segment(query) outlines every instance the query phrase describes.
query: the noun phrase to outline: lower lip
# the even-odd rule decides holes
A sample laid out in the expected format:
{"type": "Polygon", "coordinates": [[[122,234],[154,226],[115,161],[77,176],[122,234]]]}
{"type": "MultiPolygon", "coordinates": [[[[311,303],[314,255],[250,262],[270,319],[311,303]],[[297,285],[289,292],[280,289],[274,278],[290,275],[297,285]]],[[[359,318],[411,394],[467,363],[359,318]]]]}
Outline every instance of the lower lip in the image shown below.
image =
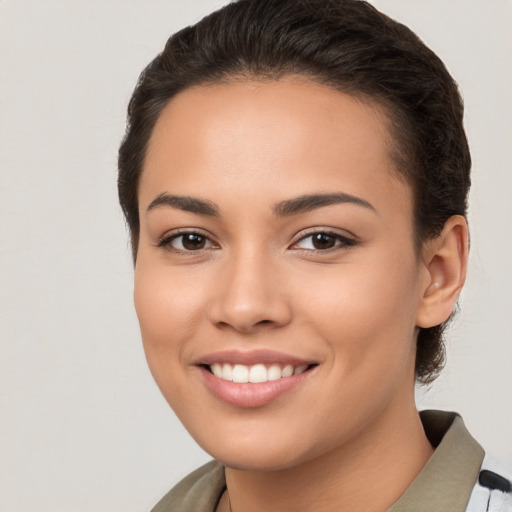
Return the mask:
{"type": "Polygon", "coordinates": [[[309,368],[300,374],[271,381],[260,383],[237,383],[219,378],[214,375],[203,367],[199,367],[202,376],[207,387],[217,398],[231,405],[243,408],[254,408],[266,405],[274,401],[286,393],[295,389],[308,377],[311,372],[312,368],[309,368]]]}

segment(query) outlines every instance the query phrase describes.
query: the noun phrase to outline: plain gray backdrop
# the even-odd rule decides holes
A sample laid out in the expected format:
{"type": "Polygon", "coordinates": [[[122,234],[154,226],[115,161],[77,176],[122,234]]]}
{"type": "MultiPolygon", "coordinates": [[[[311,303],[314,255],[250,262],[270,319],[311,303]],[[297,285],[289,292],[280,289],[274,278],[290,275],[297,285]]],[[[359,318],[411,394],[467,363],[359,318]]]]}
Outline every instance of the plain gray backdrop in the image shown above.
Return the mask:
{"type": "MultiPolygon", "coordinates": [[[[145,511],[181,477],[208,458],[188,436],[158,392],[146,366],[132,301],[132,270],[126,234],[116,195],[116,153],[124,128],[126,106],[139,72],[162,47],[171,33],[226,2],[218,0],[87,0],[4,0],[0,2],[0,286],[0,509],[4,512],[40,512],[145,511]]],[[[470,275],[461,303],[463,309],[450,333],[448,369],[432,388],[418,393],[419,406],[459,410],[478,441],[510,465],[512,461],[512,347],[510,331],[512,312],[512,158],[512,100],[512,4],[506,0],[374,0],[378,8],[412,27],[442,58],[461,86],[467,110],[466,125],[474,162],[470,220],[472,238],[470,275]]]]}

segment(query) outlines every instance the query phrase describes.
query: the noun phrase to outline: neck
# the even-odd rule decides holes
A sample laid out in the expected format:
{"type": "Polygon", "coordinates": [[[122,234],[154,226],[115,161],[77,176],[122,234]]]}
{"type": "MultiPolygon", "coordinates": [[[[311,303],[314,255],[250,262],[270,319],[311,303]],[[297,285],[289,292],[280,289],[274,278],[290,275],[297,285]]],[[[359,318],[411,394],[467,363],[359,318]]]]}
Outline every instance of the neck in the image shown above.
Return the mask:
{"type": "Polygon", "coordinates": [[[327,512],[346,510],[353,512],[383,512],[397,500],[419,473],[434,451],[426,437],[413,401],[407,410],[388,410],[366,431],[360,433],[349,442],[313,460],[306,461],[291,468],[275,471],[245,471],[226,468],[227,493],[217,509],[235,512],[262,512],[287,511],[304,512],[308,511],[327,512]]]}

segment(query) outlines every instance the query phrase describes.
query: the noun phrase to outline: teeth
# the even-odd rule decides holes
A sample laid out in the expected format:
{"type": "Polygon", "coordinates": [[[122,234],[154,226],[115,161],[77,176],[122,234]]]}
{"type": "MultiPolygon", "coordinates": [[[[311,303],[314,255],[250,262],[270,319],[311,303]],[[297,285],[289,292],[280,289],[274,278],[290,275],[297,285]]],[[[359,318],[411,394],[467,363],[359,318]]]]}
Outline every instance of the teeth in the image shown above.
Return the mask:
{"type": "Polygon", "coordinates": [[[213,373],[216,377],[222,378],[222,367],[220,364],[216,363],[210,366],[213,373]]]}
{"type": "Polygon", "coordinates": [[[225,380],[232,381],[233,379],[233,369],[232,365],[226,364],[225,363],[222,367],[222,373],[221,378],[225,380]]]}
{"type": "Polygon", "coordinates": [[[249,382],[254,383],[260,383],[268,381],[268,375],[266,367],[262,364],[258,364],[251,367],[249,371],[249,382]]]}
{"type": "Polygon", "coordinates": [[[303,373],[306,369],[307,369],[308,365],[302,365],[295,368],[293,374],[296,375],[303,373]]]}
{"type": "Polygon", "coordinates": [[[231,381],[238,383],[261,383],[269,381],[273,381],[303,373],[308,368],[307,364],[295,367],[291,365],[286,365],[282,367],[276,364],[271,365],[267,367],[263,364],[258,364],[250,366],[239,364],[232,365],[228,363],[221,364],[215,363],[209,366],[215,376],[224,380],[231,381]]]}
{"type": "Polygon", "coordinates": [[[290,377],[292,374],[293,376],[293,370],[294,370],[292,365],[287,365],[283,368],[282,373],[282,377],[290,377]]]}
{"type": "Polygon", "coordinates": [[[237,383],[247,383],[249,380],[249,367],[242,365],[238,364],[233,367],[233,381],[237,383]]]}
{"type": "Polygon", "coordinates": [[[268,369],[267,373],[267,377],[269,381],[279,380],[282,376],[282,374],[281,367],[277,365],[271,365],[268,369]]]}

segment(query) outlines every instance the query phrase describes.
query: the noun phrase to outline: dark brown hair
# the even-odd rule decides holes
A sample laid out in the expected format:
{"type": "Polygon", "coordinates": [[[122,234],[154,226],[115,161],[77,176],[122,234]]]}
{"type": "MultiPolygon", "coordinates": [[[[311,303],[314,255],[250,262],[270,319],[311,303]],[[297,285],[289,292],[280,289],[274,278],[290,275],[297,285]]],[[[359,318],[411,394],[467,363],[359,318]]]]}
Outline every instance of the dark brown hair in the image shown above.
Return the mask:
{"type": "MultiPolygon", "coordinates": [[[[129,104],[127,130],[119,151],[119,198],[131,235],[133,256],[136,260],[139,232],[139,222],[137,190],[147,147],[155,124],[163,108],[176,94],[191,86],[239,79],[274,80],[287,75],[299,75],[349,94],[368,99],[383,108],[390,122],[390,130],[394,143],[393,153],[398,173],[411,185],[414,196],[414,221],[417,247],[440,233],[447,219],[454,214],[466,215],[471,161],[463,124],[463,105],[457,86],[441,61],[411,30],[381,13],[362,0],[238,0],[209,15],[193,26],[186,27],[169,38],[163,51],[142,72],[129,104]]],[[[444,363],[443,331],[445,323],[437,326],[420,330],[417,343],[416,372],[418,382],[429,383],[436,377],[444,363]]]]}

